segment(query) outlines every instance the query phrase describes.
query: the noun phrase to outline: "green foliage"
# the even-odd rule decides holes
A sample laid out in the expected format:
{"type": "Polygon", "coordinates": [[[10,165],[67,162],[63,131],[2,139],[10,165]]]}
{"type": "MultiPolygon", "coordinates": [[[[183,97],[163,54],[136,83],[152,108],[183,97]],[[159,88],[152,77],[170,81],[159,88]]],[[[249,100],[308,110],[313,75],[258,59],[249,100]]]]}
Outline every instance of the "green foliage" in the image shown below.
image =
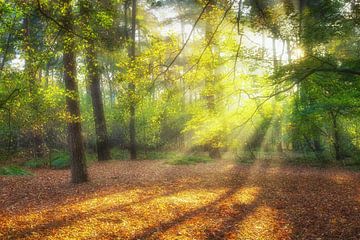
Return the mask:
{"type": "MultiPolygon", "coordinates": [[[[173,158],[179,155],[177,152],[166,151],[156,150],[147,150],[149,151],[140,150],[138,153],[138,159],[151,160],[160,160],[173,158]]],[[[112,158],[115,160],[129,160],[130,156],[128,150],[116,148],[113,148],[111,151],[112,158]]]]}
{"type": "Polygon", "coordinates": [[[192,165],[200,163],[208,163],[214,161],[210,157],[201,155],[184,155],[182,156],[178,156],[173,159],[168,160],[167,163],[173,165],[192,165]]]}
{"type": "Polygon", "coordinates": [[[28,161],[27,160],[24,164],[24,166],[25,166],[29,168],[41,168],[47,165],[48,163],[49,162],[45,159],[33,159],[28,161]]]}
{"type": "MultiPolygon", "coordinates": [[[[26,151],[37,154],[34,150],[41,145],[45,149],[67,149],[66,123],[72,120],[81,122],[87,153],[87,161],[96,161],[96,154],[87,152],[96,148],[96,130],[94,126],[93,108],[87,78],[85,48],[91,41],[98,59],[95,64],[100,70],[102,100],[111,145],[126,149],[129,145],[130,106],[135,106],[135,128],[139,159],[171,159],[182,164],[189,164],[198,162],[197,156],[180,156],[170,151],[197,149],[201,152],[243,151],[240,161],[254,161],[253,152],[277,151],[281,148],[304,156],[306,161],[324,164],[335,159],[356,159],[359,154],[360,115],[359,40],[359,22],[358,9],[347,1],[333,0],[305,1],[303,10],[290,1],[243,1],[242,12],[233,7],[225,14],[228,3],[218,2],[204,12],[194,32],[187,42],[189,23],[193,24],[204,3],[193,1],[138,1],[135,59],[129,56],[129,32],[124,23],[124,1],[75,1],[73,8],[75,35],[62,39],[63,29],[40,14],[38,6],[31,1],[11,1],[0,2],[0,56],[1,61],[0,78],[0,139],[1,155],[8,157],[17,152],[26,151]],[[74,94],[64,90],[63,81],[62,50],[67,41],[76,41],[76,62],[81,108],[81,120],[67,113],[65,97],[74,98],[74,94]],[[171,9],[176,14],[172,20],[159,17],[157,11],[171,9]],[[182,31],[171,26],[182,26],[182,31]],[[41,137],[42,143],[33,141],[41,137]],[[237,16],[240,23],[236,27],[237,16]],[[181,48],[186,40],[186,48],[181,48]],[[169,149],[164,152],[156,149],[169,149]],[[168,27],[173,29],[165,33],[168,27]]],[[[54,1],[44,1],[39,5],[50,17],[60,20],[66,9],[64,5],[54,1]]],[[[61,151],[51,155],[50,166],[57,169],[68,168],[70,159],[66,152],[61,151]]],[[[113,159],[129,159],[128,150],[112,149],[113,159]]],[[[44,166],[45,162],[38,159],[26,162],[25,166],[35,168],[44,166]]]]}
{"type": "Polygon", "coordinates": [[[128,160],[130,157],[129,152],[126,150],[117,148],[113,148],[112,150],[111,148],[111,153],[112,159],[117,160],[128,160]]]}
{"type": "Polygon", "coordinates": [[[146,152],[141,152],[140,151],[138,159],[157,160],[170,159],[175,157],[179,154],[175,152],[161,151],[144,151],[146,152]]]}
{"type": "Polygon", "coordinates": [[[246,164],[253,164],[256,159],[256,153],[255,153],[252,151],[240,151],[242,152],[238,152],[235,157],[235,162],[246,164]]]}
{"type": "Polygon", "coordinates": [[[86,152],[85,154],[86,158],[86,162],[90,163],[96,161],[97,161],[97,154],[93,152],[86,152]]]}
{"type": "Polygon", "coordinates": [[[50,163],[50,167],[56,169],[64,169],[69,168],[70,164],[70,155],[66,152],[62,151],[58,151],[52,155],[51,158],[50,163]]]}
{"type": "Polygon", "coordinates": [[[25,176],[34,175],[29,171],[16,166],[7,166],[9,167],[4,167],[0,168],[0,175],[15,176],[25,176]]]}

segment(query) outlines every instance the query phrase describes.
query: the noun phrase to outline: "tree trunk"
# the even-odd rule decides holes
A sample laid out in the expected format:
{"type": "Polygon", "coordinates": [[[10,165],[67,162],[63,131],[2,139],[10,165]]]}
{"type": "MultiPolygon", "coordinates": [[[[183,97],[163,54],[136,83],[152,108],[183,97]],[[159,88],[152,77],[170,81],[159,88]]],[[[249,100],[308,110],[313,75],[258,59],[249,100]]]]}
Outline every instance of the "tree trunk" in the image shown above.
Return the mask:
{"type": "Polygon", "coordinates": [[[103,161],[111,159],[110,152],[106,123],[103,104],[102,99],[102,95],[100,85],[100,74],[99,63],[97,59],[97,55],[93,41],[89,41],[86,48],[87,73],[88,75],[89,87],[91,95],[93,110],[93,114],[95,123],[96,139],[96,144],[98,159],[99,161],[103,161]]]}
{"type": "MultiPolygon", "coordinates": [[[[282,146],[282,134],[281,123],[282,125],[281,119],[281,115],[278,115],[276,107],[276,103],[279,101],[279,97],[280,96],[276,95],[273,102],[273,112],[274,118],[273,116],[274,121],[273,136],[273,144],[275,144],[275,149],[278,153],[283,151],[282,146]]],[[[273,71],[276,72],[279,67],[282,61],[278,61],[277,57],[276,40],[275,36],[273,34],[272,41],[273,67],[273,71]]],[[[279,90],[277,86],[276,85],[275,90],[277,93],[279,90]]]]}
{"type": "Polygon", "coordinates": [[[335,159],[338,161],[342,160],[341,142],[340,135],[339,127],[337,121],[337,114],[336,114],[332,112],[330,113],[333,125],[333,145],[335,153],[335,159]]]}
{"type": "Polygon", "coordinates": [[[287,54],[287,56],[288,60],[287,58],[288,64],[289,64],[293,63],[292,62],[291,47],[290,44],[290,40],[286,40],[287,54]]]}
{"type": "Polygon", "coordinates": [[[79,102],[79,93],[76,78],[76,64],[75,41],[74,37],[72,33],[74,29],[72,11],[71,0],[64,0],[63,2],[65,10],[65,14],[63,17],[63,24],[67,31],[65,31],[63,39],[63,56],[64,78],[66,91],[70,94],[66,98],[67,110],[71,118],[68,122],[68,142],[71,158],[70,164],[71,170],[71,182],[76,183],[84,182],[88,180],[85,158],[81,125],[81,118],[79,102]]]}
{"type": "MultiPolygon", "coordinates": [[[[35,120],[39,118],[39,100],[37,95],[38,93],[38,88],[39,82],[41,78],[37,79],[36,72],[36,66],[34,64],[34,58],[35,50],[32,45],[31,34],[30,30],[31,30],[29,17],[25,17],[23,20],[23,32],[24,42],[23,46],[25,55],[25,67],[24,71],[28,86],[29,86],[29,92],[31,100],[31,105],[33,112],[33,116],[35,120]]],[[[34,157],[39,158],[43,157],[45,155],[44,146],[45,145],[43,136],[42,127],[39,127],[38,124],[32,124],[31,134],[31,138],[32,146],[34,157]]]]}
{"type": "MultiPolygon", "coordinates": [[[[214,67],[215,67],[213,63],[212,62],[209,66],[211,73],[210,79],[206,79],[205,82],[205,95],[207,103],[207,107],[210,114],[214,114],[216,110],[215,107],[215,74],[214,67]]],[[[221,156],[219,144],[219,138],[220,137],[216,136],[209,140],[206,147],[209,155],[209,157],[216,159],[214,158],[220,158],[221,156]]],[[[212,25],[213,24],[208,21],[206,22],[205,31],[205,39],[207,42],[211,40],[211,37],[213,33],[212,25]]],[[[207,16],[211,16],[211,13],[213,9],[216,4],[216,0],[210,0],[210,4],[208,5],[206,10],[207,16]]],[[[212,54],[212,44],[209,45],[209,50],[212,54]]]]}
{"type": "Polygon", "coordinates": [[[272,38],[272,52],[273,68],[274,72],[277,70],[278,66],[277,54],[276,47],[276,40],[274,35],[272,38]]]}
{"type": "MultiPolygon", "coordinates": [[[[94,39],[88,39],[85,48],[86,61],[87,75],[88,87],[87,89],[90,94],[92,102],[94,122],[95,123],[96,143],[96,148],[99,161],[103,161],[111,159],[109,143],[105,117],[104,112],[104,108],[102,100],[102,94],[100,84],[100,64],[97,57],[98,57],[94,39]]],[[[91,1],[87,0],[80,3],[80,14],[84,17],[83,22],[84,25],[88,25],[91,21],[91,9],[88,8],[92,5],[91,1]]],[[[94,31],[90,25],[88,30],[90,34],[94,31]]]]}
{"type": "MultiPolygon", "coordinates": [[[[136,112],[135,107],[135,103],[134,99],[135,91],[135,84],[131,81],[128,86],[129,90],[129,94],[130,106],[129,108],[130,112],[129,133],[130,137],[130,144],[129,148],[130,154],[130,158],[134,160],[137,156],[136,141],[136,136],[135,115],[136,112]]],[[[132,0],[132,7],[131,28],[131,43],[129,51],[129,55],[132,61],[135,61],[135,49],[136,37],[135,39],[136,31],[136,10],[137,4],[136,0],[132,0]]]]}

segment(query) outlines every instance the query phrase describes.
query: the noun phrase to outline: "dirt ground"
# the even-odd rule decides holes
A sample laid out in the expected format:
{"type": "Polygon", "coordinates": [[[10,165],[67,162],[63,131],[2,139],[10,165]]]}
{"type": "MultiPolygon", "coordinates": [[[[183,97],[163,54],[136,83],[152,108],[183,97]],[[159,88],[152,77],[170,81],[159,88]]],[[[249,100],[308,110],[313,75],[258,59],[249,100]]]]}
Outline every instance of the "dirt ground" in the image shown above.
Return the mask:
{"type": "Polygon", "coordinates": [[[88,169],[92,180],[88,183],[76,185],[69,184],[69,170],[34,170],[35,176],[19,177],[0,177],[0,239],[184,239],[355,239],[360,239],[360,173],[336,169],[323,170],[305,167],[270,167],[258,162],[252,165],[237,165],[230,161],[220,161],[192,166],[178,166],[168,165],[161,161],[112,161],[94,164],[88,169]]]}

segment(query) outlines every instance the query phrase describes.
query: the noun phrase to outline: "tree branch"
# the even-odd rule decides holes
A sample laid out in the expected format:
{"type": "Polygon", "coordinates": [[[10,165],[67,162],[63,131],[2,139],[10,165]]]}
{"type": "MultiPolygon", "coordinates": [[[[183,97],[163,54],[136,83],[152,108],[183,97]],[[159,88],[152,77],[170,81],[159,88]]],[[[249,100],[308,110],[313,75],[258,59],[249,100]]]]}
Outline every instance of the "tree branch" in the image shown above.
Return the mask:
{"type": "Polygon", "coordinates": [[[349,69],[345,68],[320,68],[315,71],[322,72],[330,72],[346,74],[359,75],[360,75],[360,70],[349,69]]]}
{"type": "Polygon", "coordinates": [[[19,89],[14,89],[6,98],[0,101],[0,108],[3,108],[4,109],[5,104],[12,98],[17,96],[19,93],[19,89]]]}
{"type": "Polygon", "coordinates": [[[167,72],[177,59],[181,54],[185,48],[189,41],[197,25],[201,18],[211,1],[209,0],[203,8],[200,14],[194,23],[190,32],[185,42],[179,51],[172,60],[167,66],[165,70],[161,72],[155,77],[153,81],[155,82],[159,77],[167,72]]]}
{"type": "Polygon", "coordinates": [[[80,38],[88,41],[91,38],[88,38],[69,29],[62,24],[57,20],[48,14],[42,9],[40,1],[41,0],[37,0],[37,9],[40,13],[40,14],[54,23],[60,28],[80,38]]]}

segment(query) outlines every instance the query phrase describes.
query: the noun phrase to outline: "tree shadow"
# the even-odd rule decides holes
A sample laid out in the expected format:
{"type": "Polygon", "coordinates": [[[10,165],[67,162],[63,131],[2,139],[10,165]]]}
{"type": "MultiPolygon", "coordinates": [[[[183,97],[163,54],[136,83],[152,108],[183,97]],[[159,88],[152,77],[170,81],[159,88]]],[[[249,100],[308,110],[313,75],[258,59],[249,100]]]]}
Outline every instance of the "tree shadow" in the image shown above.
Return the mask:
{"type": "MultiPolygon", "coordinates": [[[[199,217],[196,221],[203,221],[206,225],[207,217],[215,219],[217,228],[206,228],[202,233],[205,239],[225,239],[230,235],[237,232],[247,218],[261,207],[265,206],[276,211],[279,217],[273,221],[280,221],[280,228],[286,224],[292,229],[286,237],[290,239],[360,239],[360,227],[357,223],[360,218],[360,200],[356,199],[360,194],[358,189],[360,181],[360,175],[353,175],[345,171],[344,176],[351,176],[343,179],[327,170],[318,170],[307,168],[282,167],[275,170],[265,165],[249,167],[237,166],[233,170],[218,175],[203,177],[197,181],[189,182],[192,176],[178,178],[178,174],[173,180],[184,180],[184,184],[179,186],[178,181],[173,181],[174,187],[162,182],[159,186],[167,191],[144,197],[137,201],[133,201],[123,204],[115,204],[109,207],[83,212],[75,212],[64,219],[53,221],[16,231],[10,232],[12,238],[21,238],[28,237],[33,232],[40,232],[42,236],[49,236],[59,229],[99,215],[96,219],[101,222],[113,224],[122,224],[122,219],[117,214],[115,218],[106,215],[115,212],[122,212],[132,220],[139,220],[146,221],[146,217],[142,218],[142,207],[138,214],[133,215],[132,208],[135,204],[146,205],[153,200],[174,195],[183,191],[193,192],[197,189],[211,191],[211,189],[226,188],[226,192],[219,195],[211,201],[193,209],[184,211],[180,216],[166,220],[159,219],[147,223],[133,235],[125,237],[119,232],[98,232],[97,234],[106,238],[143,239],[155,238],[169,230],[188,223],[188,220],[199,217]],[[260,189],[251,201],[246,204],[236,200],[236,194],[242,194],[241,189],[254,186],[260,189]],[[218,214],[222,211],[219,206],[225,203],[232,210],[225,214],[218,214]]],[[[169,168],[162,174],[172,174],[173,169],[169,168]]],[[[140,190],[146,192],[146,187],[142,186],[140,190]]],[[[170,210],[168,204],[164,207],[170,210]]]]}
{"type": "MultiPolygon", "coordinates": [[[[23,229],[19,231],[17,230],[11,231],[7,233],[8,237],[12,239],[21,239],[26,237],[30,235],[34,232],[48,232],[49,234],[53,231],[70,225],[99,213],[109,213],[126,209],[126,208],[135,204],[143,204],[157,198],[162,197],[169,196],[178,192],[182,189],[176,189],[174,190],[165,192],[163,194],[146,197],[140,200],[118,205],[100,209],[100,210],[96,209],[89,211],[81,213],[82,212],[76,212],[70,215],[63,219],[59,220],[55,220],[33,226],[23,229]]],[[[50,218],[53,213],[50,212],[45,215],[50,218]]],[[[108,221],[108,219],[101,219],[104,221],[108,221]]]]}
{"type": "Polygon", "coordinates": [[[258,207],[259,203],[260,202],[256,201],[249,204],[234,204],[232,207],[234,211],[228,218],[223,221],[220,227],[213,231],[209,230],[207,230],[206,237],[205,239],[211,240],[220,239],[226,239],[227,234],[228,234],[235,230],[236,228],[238,223],[242,221],[253,212],[258,207]]]}
{"type": "Polygon", "coordinates": [[[298,179],[291,181],[285,185],[279,179],[277,189],[273,189],[274,196],[263,198],[271,208],[277,209],[292,226],[292,239],[360,239],[360,202],[353,197],[360,193],[355,188],[359,186],[360,180],[359,176],[350,181],[345,184],[340,184],[322,174],[321,171],[315,171],[314,175],[299,175],[298,179]],[[277,201],[270,201],[277,198],[277,201]]]}
{"type": "MultiPolygon", "coordinates": [[[[10,237],[16,239],[22,238],[26,237],[30,235],[34,232],[41,232],[43,237],[51,234],[56,230],[68,226],[97,214],[103,214],[110,213],[118,211],[126,211],[128,207],[138,204],[145,204],[155,199],[172,195],[185,190],[194,190],[203,188],[204,186],[213,188],[218,185],[211,182],[204,181],[201,186],[197,186],[195,182],[193,186],[188,184],[178,186],[176,182],[184,178],[176,178],[180,176],[176,175],[174,179],[167,179],[169,180],[168,184],[173,184],[177,187],[166,191],[165,193],[152,195],[148,197],[143,198],[138,201],[134,201],[127,203],[100,209],[93,209],[89,211],[85,212],[75,212],[67,216],[63,219],[57,219],[28,227],[18,230],[15,229],[6,233],[10,237]]],[[[164,176],[173,176],[173,168],[169,168],[160,175],[160,178],[166,179],[164,176]]],[[[99,220],[104,222],[117,223],[121,222],[110,218],[101,218],[99,220]]],[[[44,214],[44,219],[52,219],[52,214],[57,211],[55,208],[55,211],[50,211],[44,214]]],[[[146,186],[141,186],[142,191],[146,192],[146,186]]],[[[84,201],[92,199],[90,197],[83,200],[84,201]]],[[[163,185],[159,185],[159,187],[166,187],[163,185]]],[[[151,187],[157,187],[152,184],[151,187]]],[[[65,203],[62,207],[66,207],[65,203]]],[[[165,186],[169,188],[169,185],[165,186]]]]}
{"type": "MultiPolygon", "coordinates": [[[[189,211],[172,220],[164,222],[160,222],[159,224],[143,229],[141,233],[139,233],[134,236],[130,238],[131,240],[144,239],[148,239],[153,235],[159,232],[164,232],[187,221],[194,217],[210,211],[215,209],[217,205],[230,198],[236,193],[247,183],[248,175],[244,178],[242,178],[243,182],[239,183],[239,179],[235,179],[237,178],[236,174],[232,174],[230,182],[229,180],[229,184],[230,189],[226,192],[213,201],[201,207],[191,211],[189,211]]],[[[247,214],[251,212],[251,210],[255,208],[256,204],[251,205],[246,207],[248,208],[247,214]]],[[[244,207],[246,205],[238,205],[237,208],[244,207]]],[[[242,216],[243,218],[246,214],[242,216]]]]}
{"type": "MultiPolygon", "coordinates": [[[[360,226],[359,222],[360,216],[360,200],[354,196],[360,196],[360,192],[356,188],[360,182],[360,176],[356,176],[345,183],[334,182],[331,178],[326,178],[326,172],[299,168],[299,170],[291,173],[293,178],[276,174],[262,175],[257,177],[256,184],[262,189],[254,202],[248,205],[240,204],[233,205],[235,212],[229,216],[222,223],[215,231],[208,231],[206,239],[226,239],[227,235],[235,231],[238,225],[258,207],[264,205],[277,211],[279,217],[283,219],[283,224],[287,223],[291,228],[288,237],[290,239],[360,239],[360,226]],[[313,171],[310,175],[305,171],[313,171]],[[300,171],[304,171],[303,175],[300,171]]],[[[284,174],[289,174],[285,169],[284,174]]]]}

